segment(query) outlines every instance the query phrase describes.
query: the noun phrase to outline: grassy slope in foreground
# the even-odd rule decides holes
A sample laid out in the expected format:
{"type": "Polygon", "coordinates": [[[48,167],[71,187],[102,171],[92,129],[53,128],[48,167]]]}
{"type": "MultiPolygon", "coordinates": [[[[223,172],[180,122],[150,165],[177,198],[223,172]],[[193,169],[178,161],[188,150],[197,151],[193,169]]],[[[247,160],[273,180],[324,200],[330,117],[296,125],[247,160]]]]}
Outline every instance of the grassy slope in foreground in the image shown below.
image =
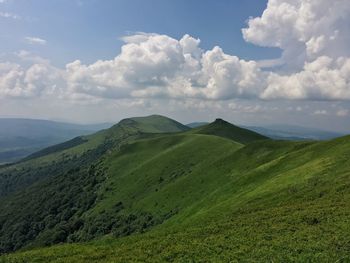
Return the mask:
{"type": "MultiPolygon", "coordinates": [[[[127,154],[112,156],[108,161],[110,165],[110,176],[106,184],[114,187],[113,192],[103,191],[105,195],[91,213],[98,213],[101,208],[106,209],[115,201],[125,199],[130,201],[129,208],[150,210],[161,213],[174,206],[178,209],[176,214],[162,224],[145,233],[117,239],[110,237],[87,244],[60,245],[49,248],[44,248],[25,251],[2,257],[2,261],[25,262],[158,262],[170,261],[185,262],[218,262],[241,261],[286,262],[319,262],[348,261],[350,249],[350,179],[350,137],[344,137],[329,142],[313,143],[301,143],[266,141],[256,142],[243,147],[232,146],[235,150],[221,149],[225,153],[206,165],[206,160],[190,173],[186,172],[172,181],[171,174],[166,172],[166,165],[162,167],[162,162],[177,166],[172,159],[173,154],[165,153],[143,162],[140,167],[131,168],[134,158],[148,155],[148,144],[153,145],[164,144],[161,138],[157,143],[149,141],[138,142],[124,149],[127,154]],[[134,182],[124,190],[116,182],[129,182],[134,182]],[[155,186],[155,180],[164,175],[169,176],[155,186]],[[124,172],[118,173],[117,170],[126,168],[124,172]],[[136,196],[131,195],[138,189],[136,196]]],[[[182,161],[189,162],[197,156],[193,153],[183,157],[182,161]]],[[[179,156],[189,152],[179,149],[179,156]]],[[[180,172],[187,165],[178,167],[180,172]]],[[[212,156],[216,156],[218,152],[214,152],[212,156]]]]}

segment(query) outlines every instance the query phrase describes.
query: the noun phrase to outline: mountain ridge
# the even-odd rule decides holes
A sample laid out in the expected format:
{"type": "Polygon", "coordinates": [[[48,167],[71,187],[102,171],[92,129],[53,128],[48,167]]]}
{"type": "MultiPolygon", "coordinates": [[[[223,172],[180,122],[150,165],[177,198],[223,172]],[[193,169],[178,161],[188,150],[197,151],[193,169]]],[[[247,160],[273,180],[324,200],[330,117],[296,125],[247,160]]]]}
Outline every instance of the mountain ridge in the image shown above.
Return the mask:
{"type": "Polygon", "coordinates": [[[126,262],[133,261],[152,262],[200,260],[204,257],[210,261],[254,260],[295,261],[310,261],[314,256],[314,249],[321,251],[318,257],[319,261],[328,261],[335,258],[347,258],[346,239],[350,230],[344,220],[350,213],[350,208],[346,200],[350,199],[349,182],[350,136],[322,142],[304,142],[276,141],[219,119],[205,126],[189,130],[178,131],[183,127],[164,116],[139,119],[128,118],[109,129],[85,137],[87,142],[8,167],[0,167],[0,179],[11,178],[18,182],[16,174],[28,179],[34,171],[44,174],[23,188],[19,188],[0,198],[0,253],[21,250],[13,254],[0,256],[0,260],[71,262],[126,262]],[[69,242],[76,244],[54,245],[69,242]],[[334,244],[334,235],[338,241],[334,244]]]}

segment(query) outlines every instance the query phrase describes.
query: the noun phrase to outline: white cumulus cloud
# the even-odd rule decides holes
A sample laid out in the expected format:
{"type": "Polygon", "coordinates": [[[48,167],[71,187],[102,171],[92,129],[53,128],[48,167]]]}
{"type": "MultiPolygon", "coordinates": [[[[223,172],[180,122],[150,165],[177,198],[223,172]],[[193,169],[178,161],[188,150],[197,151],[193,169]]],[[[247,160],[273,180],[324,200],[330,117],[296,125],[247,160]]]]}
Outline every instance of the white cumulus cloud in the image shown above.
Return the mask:
{"type": "Polygon", "coordinates": [[[348,26],[350,22],[350,5],[348,0],[269,0],[268,4],[261,17],[251,18],[248,23],[248,27],[242,30],[244,39],[247,41],[261,46],[281,48],[284,52],[285,63],[296,62],[303,64],[305,60],[313,59],[318,56],[322,56],[326,55],[331,57],[346,56],[350,54],[348,47],[350,36],[350,30],[348,26]]]}
{"type": "Polygon", "coordinates": [[[200,40],[187,35],[178,40],[165,35],[151,34],[138,34],[122,38],[126,43],[122,46],[121,53],[112,60],[104,61],[98,61],[90,65],[84,65],[78,60],[71,63],[66,66],[68,85],[71,92],[85,93],[96,96],[117,98],[130,97],[160,97],[183,98],[226,99],[237,97],[244,97],[257,96],[263,75],[256,62],[242,60],[235,56],[225,54],[219,46],[205,52],[199,48],[200,40]]]}
{"type": "Polygon", "coordinates": [[[350,100],[350,50],[348,46],[350,40],[350,5],[348,0],[270,0],[261,17],[249,18],[248,27],[242,30],[244,39],[259,46],[277,47],[283,50],[282,58],[266,61],[245,61],[236,56],[225,54],[219,46],[207,51],[200,49],[200,40],[186,34],[180,41],[164,35],[139,33],[124,37],[125,44],[120,53],[114,60],[97,62],[90,65],[82,65],[78,60],[67,66],[70,88],[76,92],[81,92],[96,96],[109,97],[159,97],[182,98],[198,98],[210,100],[244,98],[311,100],[350,100]],[[284,65],[277,71],[265,71],[260,67],[271,67],[284,65]]]}
{"type": "Polygon", "coordinates": [[[260,97],[264,99],[298,99],[321,100],[350,100],[350,50],[348,46],[350,42],[350,4],[348,0],[269,0],[267,7],[261,17],[251,18],[248,23],[248,27],[242,30],[244,39],[257,45],[269,47],[277,47],[283,50],[282,60],[286,70],[285,72],[271,72],[268,77],[266,86],[260,97]]]}
{"type": "Polygon", "coordinates": [[[30,44],[45,45],[46,45],[47,41],[44,39],[37,37],[25,37],[26,42],[30,44]]]}
{"type": "MultiPolygon", "coordinates": [[[[68,63],[63,70],[52,67],[48,61],[31,55],[22,50],[17,56],[24,60],[33,61],[33,65],[29,68],[3,63],[7,69],[0,71],[1,94],[16,96],[52,93],[52,86],[59,97],[85,100],[104,99],[144,99],[157,98],[197,100],[207,101],[237,99],[288,100],[313,100],[317,101],[334,100],[350,100],[350,20],[350,0],[269,0],[266,8],[260,17],[250,18],[247,25],[242,31],[245,40],[260,46],[280,48],[283,52],[282,57],[264,61],[244,60],[234,55],[227,54],[218,46],[204,51],[200,46],[200,40],[186,34],[180,39],[153,33],[135,33],[121,38],[124,42],[120,53],[110,60],[99,60],[90,64],[85,64],[78,60],[68,63]],[[45,92],[46,88],[51,92],[45,92]]],[[[35,37],[26,37],[29,44],[46,44],[46,40],[35,37]]]]}
{"type": "Polygon", "coordinates": [[[59,85],[63,86],[62,85],[63,77],[61,71],[53,67],[49,64],[34,64],[27,68],[22,67],[19,64],[6,62],[4,63],[0,63],[0,98],[8,97],[23,98],[36,97],[40,96],[44,94],[49,95],[54,93],[58,91],[59,85]]]}
{"type": "Polygon", "coordinates": [[[342,57],[337,59],[333,59],[326,56],[318,57],[315,61],[309,63],[305,63],[303,70],[297,73],[284,75],[273,73],[269,74],[267,87],[260,96],[265,99],[293,99],[326,100],[350,100],[350,58],[346,58],[342,57]]]}

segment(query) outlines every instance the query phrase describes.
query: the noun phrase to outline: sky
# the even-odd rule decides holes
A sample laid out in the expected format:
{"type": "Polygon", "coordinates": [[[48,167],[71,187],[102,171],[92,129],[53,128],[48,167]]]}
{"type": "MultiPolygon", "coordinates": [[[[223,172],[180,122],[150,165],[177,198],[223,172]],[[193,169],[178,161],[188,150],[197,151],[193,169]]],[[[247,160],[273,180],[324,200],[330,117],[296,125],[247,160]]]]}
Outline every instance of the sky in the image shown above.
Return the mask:
{"type": "Polygon", "coordinates": [[[48,119],[81,123],[116,122],[123,118],[153,114],[162,114],[185,123],[223,118],[236,124],[252,125],[289,124],[350,133],[350,1],[343,0],[187,0],[0,0],[0,117],[16,117],[48,119]]]}

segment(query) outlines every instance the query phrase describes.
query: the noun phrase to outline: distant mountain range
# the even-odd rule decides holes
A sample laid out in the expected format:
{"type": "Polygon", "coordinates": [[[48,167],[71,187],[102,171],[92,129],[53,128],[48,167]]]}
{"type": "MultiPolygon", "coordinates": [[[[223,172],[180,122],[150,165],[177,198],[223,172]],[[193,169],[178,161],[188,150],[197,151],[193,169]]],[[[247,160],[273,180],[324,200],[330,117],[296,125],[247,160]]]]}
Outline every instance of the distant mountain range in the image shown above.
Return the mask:
{"type": "Polygon", "coordinates": [[[345,134],[334,132],[326,131],[318,129],[298,126],[288,125],[270,125],[265,127],[249,126],[242,126],[244,127],[257,132],[274,139],[289,140],[326,140],[333,139],[339,137],[346,135],[345,134]]]}
{"type": "Polygon", "coordinates": [[[108,128],[112,125],[107,123],[103,124],[82,125],[44,120],[28,119],[0,118],[0,164],[17,161],[22,158],[34,152],[44,148],[73,138],[77,136],[90,134],[102,129],[108,128]]]}
{"type": "Polygon", "coordinates": [[[195,122],[191,123],[185,125],[191,128],[195,128],[209,124],[209,122],[195,122]]]}

